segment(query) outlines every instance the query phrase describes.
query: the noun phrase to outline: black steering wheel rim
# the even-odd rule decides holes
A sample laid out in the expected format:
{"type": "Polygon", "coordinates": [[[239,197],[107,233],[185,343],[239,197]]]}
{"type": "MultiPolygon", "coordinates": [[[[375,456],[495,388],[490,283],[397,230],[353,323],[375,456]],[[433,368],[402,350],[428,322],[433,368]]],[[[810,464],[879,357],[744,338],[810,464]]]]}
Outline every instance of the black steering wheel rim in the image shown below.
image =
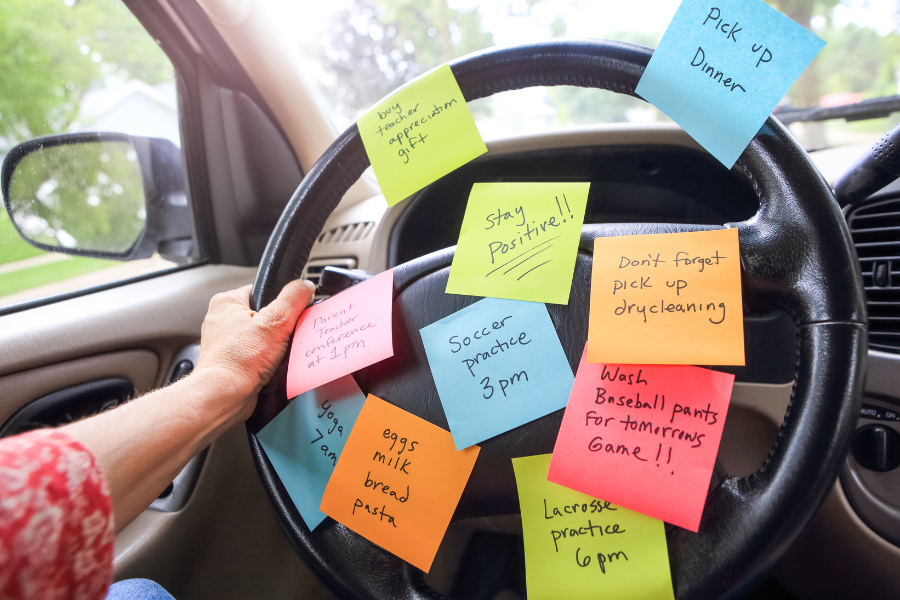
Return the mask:
{"type": "MultiPolygon", "coordinates": [[[[748,221],[723,225],[739,229],[745,311],[783,309],[792,317],[797,328],[796,376],[791,401],[777,440],[764,467],[746,479],[729,478],[709,494],[699,534],[675,528],[667,534],[674,587],[678,598],[738,597],[761,578],[797,537],[832,486],[859,409],[867,348],[867,323],[862,280],[852,240],[830,188],[785,128],[770,116],[734,167],[749,179],[760,201],[760,211],[748,221]]],[[[267,417],[285,403],[282,371],[260,396],[256,414],[248,423],[251,450],[262,481],[281,524],[296,550],[338,595],[353,598],[436,598],[417,570],[330,519],[310,533],[294,507],[254,434],[267,417]]],[[[467,102],[502,91],[534,86],[569,85],[600,88],[631,95],[653,52],[647,47],[608,41],[555,41],[510,48],[490,49],[450,63],[467,102]]],[[[346,191],[369,164],[355,123],[336,140],[309,172],[286,207],[270,239],[253,288],[251,301],[256,309],[272,301],[285,283],[299,276],[317,236],[346,191]]],[[[404,264],[395,268],[395,357],[368,370],[368,391],[446,428],[440,407],[419,398],[410,400],[389,371],[399,368],[422,375],[415,345],[397,350],[398,331],[405,336],[425,316],[404,308],[406,304],[439,305],[426,317],[435,319],[477,299],[455,302],[428,292],[447,275],[452,248],[404,264]]],[[[516,444],[507,438],[486,441],[479,459],[501,470],[500,460],[531,453],[555,440],[560,412],[527,425],[534,441],[516,444]]],[[[594,237],[694,230],[699,226],[659,224],[585,225],[578,264],[588,260],[594,237]]],[[[586,331],[587,307],[575,294],[553,323],[580,336],[576,317],[564,314],[567,309],[583,314],[586,331]]],[[[488,487],[478,463],[458,509],[465,513],[488,487]]],[[[584,279],[577,264],[572,294],[584,279]]]]}

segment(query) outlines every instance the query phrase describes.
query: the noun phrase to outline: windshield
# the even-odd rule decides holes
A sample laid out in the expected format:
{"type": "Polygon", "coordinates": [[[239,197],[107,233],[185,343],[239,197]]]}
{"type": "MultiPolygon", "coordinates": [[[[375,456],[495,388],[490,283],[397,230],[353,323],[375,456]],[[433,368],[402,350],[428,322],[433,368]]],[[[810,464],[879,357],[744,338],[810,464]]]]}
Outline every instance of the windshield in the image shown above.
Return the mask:
{"type": "MultiPolygon", "coordinates": [[[[678,6],[680,0],[642,0],[634,3],[605,0],[332,0],[328,2],[285,0],[263,0],[298,52],[307,71],[313,76],[332,109],[334,122],[340,130],[351,124],[368,108],[403,83],[449,60],[492,46],[520,44],[553,38],[608,38],[656,47],[678,6]]],[[[900,77],[900,3],[882,0],[769,0],[770,5],[812,30],[828,44],[779,104],[779,109],[837,106],[899,93],[900,77]]],[[[660,111],[640,100],[605,91],[568,87],[526,89],[497,95],[470,103],[481,134],[485,139],[591,123],[669,121],[660,111]]],[[[807,149],[871,143],[900,120],[900,112],[889,116],[861,121],[795,122],[789,126],[807,149]]]]}

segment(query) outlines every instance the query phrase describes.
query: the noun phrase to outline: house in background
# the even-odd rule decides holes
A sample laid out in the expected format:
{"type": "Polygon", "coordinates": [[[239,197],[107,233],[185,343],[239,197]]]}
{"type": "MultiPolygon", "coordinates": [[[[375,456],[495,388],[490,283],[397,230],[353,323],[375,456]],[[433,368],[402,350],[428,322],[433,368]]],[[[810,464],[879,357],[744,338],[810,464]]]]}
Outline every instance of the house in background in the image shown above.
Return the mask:
{"type": "Polygon", "coordinates": [[[83,96],[79,110],[79,118],[70,126],[70,131],[93,131],[122,132],[138,135],[165,138],[180,147],[176,86],[172,81],[154,86],[138,80],[123,82],[115,78],[107,78],[103,89],[91,90],[83,96]]]}

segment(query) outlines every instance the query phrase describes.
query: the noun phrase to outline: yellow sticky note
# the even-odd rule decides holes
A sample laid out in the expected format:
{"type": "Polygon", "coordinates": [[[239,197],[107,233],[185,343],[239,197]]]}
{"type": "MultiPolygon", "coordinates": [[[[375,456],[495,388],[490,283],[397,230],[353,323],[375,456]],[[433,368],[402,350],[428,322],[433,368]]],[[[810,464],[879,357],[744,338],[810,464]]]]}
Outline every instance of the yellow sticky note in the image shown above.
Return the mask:
{"type": "Polygon", "coordinates": [[[415,80],[386,99],[358,119],[358,125],[363,143],[382,191],[389,205],[395,204],[487,151],[464,97],[449,66],[444,65],[415,80]]]}
{"type": "Polygon", "coordinates": [[[561,304],[567,304],[569,296],[590,184],[586,182],[518,182],[514,183],[475,183],[471,191],[446,289],[447,293],[561,304]]]}
{"type": "Polygon", "coordinates": [[[694,232],[597,238],[594,245],[588,341],[588,363],[639,364],[744,365],[743,319],[738,229],[724,229],[694,232]]]}
{"type": "Polygon", "coordinates": [[[571,600],[596,600],[625,598],[647,600],[674,600],[664,525],[661,521],[553,483],[547,480],[551,454],[513,459],[521,510],[525,553],[527,595],[529,600],[539,600],[565,598],[571,600]]]}

